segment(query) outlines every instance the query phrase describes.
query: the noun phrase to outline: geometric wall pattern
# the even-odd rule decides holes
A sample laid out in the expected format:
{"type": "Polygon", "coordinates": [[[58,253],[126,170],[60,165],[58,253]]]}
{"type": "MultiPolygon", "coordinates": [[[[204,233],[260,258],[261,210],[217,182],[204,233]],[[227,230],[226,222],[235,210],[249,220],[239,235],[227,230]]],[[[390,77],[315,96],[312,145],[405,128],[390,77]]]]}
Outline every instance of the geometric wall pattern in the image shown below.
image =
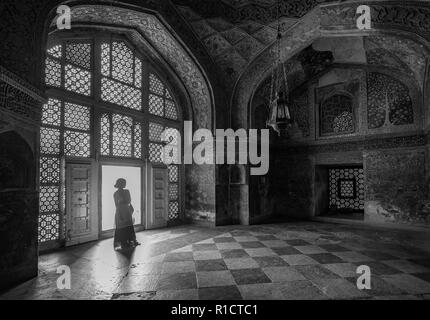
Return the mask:
{"type": "Polygon", "coordinates": [[[92,75],[90,70],[92,69],[91,58],[92,44],[88,42],[76,42],[69,41],[65,45],[57,44],[47,50],[47,56],[45,66],[45,82],[48,86],[65,88],[67,90],[83,95],[87,96],[91,95],[91,87],[92,75]],[[63,79],[63,75],[62,66],[64,66],[64,82],[63,79]],[[64,59],[62,59],[63,55],[63,51],[65,50],[64,59]]]}
{"type": "Polygon", "coordinates": [[[62,176],[64,168],[62,168],[61,159],[64,156],[79,158],[87,158],[91,156],[91,136],[90,132],[91,114],[91,108],[78,104],[65,102],[59,99],[50,98],[46,104],[42,107],[42,125],[40,131],[40,197],[39,204],[40,213],[39,224],[39,242],[43,242],[59,239],[61,227],[60,222],[61,212],[65,203],[60,200],[63,193],[61,189],[63,182],[62,176]]]}
{"type": "Polygon", "coordinates": [[[108,156],[130,158],[142,158],[142,136],[141,123],[129,116],[113,113],[103,113],[100,118],[100,153],[103,155],[108,156]]]}
{"type": "Polygon", "coordinates": [[[363,168],[333,168],[329,169],[329,204],[330,208],[356,210],[364,211],[364,172],[363,168]]]}
{"type": "MultiPolygon", "coordinates": [[[[149,124],[149,161],[156,164],[158,163],[162,163],[165,158],[171,159],[174,163],[178,162],[180,155],[178,150],[180,141],[179,131],[174,128],[168,128],[159,123],[151,122],[149,124]],[[162,141],[170,142],[172,154],[164,155],[162,141]],[[167,141],[167,137],[172,137],[172,140],[167,141]],[[164,131],[165,137],[163,135],[164,131]]],[[[174,164],[168,165],[169,187],[168,191],[169,197],[168,216],[170,221],[179,218],[180,209],[179,200],[179,191],[181,179],[180,178],[180,167],[174,164]]]]}
{"type": "Polygon", "coordinates": [[[101,63],[102,81],[101,96],[103,100],[109,102],[125,107],[137,110],[142,110],[142,64],[141,60],[129,46],[123,41],[111,41],[101,43],[101,63]]]}
{"type": "Polygon", "coordinates": [[[321,104],[320,113],[320,127],[321,135],[332,134],[338,135],[341,134],[350,133],[354,131],[354,126],[353,111],[352,100],[349,96],[341,94],[335,94],[327,99],[321,104]]]}
{"type": "Polygon", "coordinates": [[[174,120],[178,120],[178,113],[177,109],[176,104],[173,100],[168,88],[163,83],[158,76],[153,73],[149,73],[149,88],[150,92],[149,99],[149,112],[154,115],[163,117],[174,120]]]}
{"type": "Polygon", "coordinates": [[[175,165],[171,165],[168,167],[169,185],[169,206],[168,210],[169,220],[174,220],[178,218],[179,218],[180,207],[179,206],[179,190],[180,186],[179,184],[180,180],[179,173],[179,166],[175,165]]]}
{"type": "Polygon", "coordinates": [[[420,86],[424,84],[426,69],[426,65],[427,51],[423,45],[416,42],[413,39],[405,37],[398,37],[386,35],[377,35],[364,38],[364,45],[366,50],[367,60],[367,64],[379,65],[383,65],[395,68],[415,78],[418,82],[420,86]]]}
{"type": "Polygon", "coordinates": [[[169,198],[168,215],[170,221],[179,218],[180,209],[179,192],[181,179],[180,178],[180,167],[174,164],[178,162],[180,159],[180,155],[179,150],[181,141],[178,129],[165,127],[164,125],[154,122],[150,122],[148,135],[150,143],[148,148],[149,156],[149,161],[155,164],[161,164],[165,160],[169,160],[174,163],[168,166],[168,174],[169,178],[168,189],[169,198]],[[169,143],[170,154],[165,154],[163,150],[163,141],[169,143]]]}
{"type": "MultiPolygon", "coordinates": [[[[180,13],[189,24],[203,44],[208,52],[222,72],[223,77],[226,81],[226,87],[231,87],[247,64],[269,45],[275,41],[277,32],[275,22],[267,25],[249,21],[245,21],[236,24],[229,22],[223,18],[219,17],[205,19],[200,16],[189,7],[182,7],[178,7],[180,13]]],[[[294,22],[290,19],[282,19],[284,30],[294,22]]]]}

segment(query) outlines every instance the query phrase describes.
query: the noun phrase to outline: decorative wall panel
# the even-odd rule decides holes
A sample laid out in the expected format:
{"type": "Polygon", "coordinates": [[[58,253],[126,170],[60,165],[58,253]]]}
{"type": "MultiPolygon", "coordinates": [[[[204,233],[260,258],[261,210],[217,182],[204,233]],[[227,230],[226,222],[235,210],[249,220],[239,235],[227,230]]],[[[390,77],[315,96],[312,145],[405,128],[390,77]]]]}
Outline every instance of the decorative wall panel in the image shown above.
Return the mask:
{"type": "Polygon", "coordinates": [[[404,84],[390,76],[378,73],[372,72],[368,74],[368,125],[369,129],[374,129],[382,127],[384,125],[405,125],[414,123],[414,117],[412,104],[412,100],[409,94],[409,90],[404,84]]]}
{"type": "Polygon", "coordinates": [[[354,132],[353,102],[351,97],[346,95],[337,94],[330,97],[323,101],[320,107],[320,131],[321,135],[325,135],[330,134],[339,135],[354,132]]]}
{"type": "Polygon", "coordinates": [[[339,210],[360,211],[364,211],[364,172],[362,168],[333,168],[329,170],[329,205],[332,209],[339,210]]]}

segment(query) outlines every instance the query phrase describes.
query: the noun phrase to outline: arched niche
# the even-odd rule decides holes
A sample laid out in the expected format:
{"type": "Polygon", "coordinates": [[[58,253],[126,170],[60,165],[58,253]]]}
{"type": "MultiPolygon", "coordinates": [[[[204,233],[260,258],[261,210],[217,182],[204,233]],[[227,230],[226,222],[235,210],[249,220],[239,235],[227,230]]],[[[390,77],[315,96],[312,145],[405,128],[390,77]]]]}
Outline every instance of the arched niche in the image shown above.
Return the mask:
{"type": "Polygon", "coordinates": [[[24,139],[17,133],[13,131],[0,133],[0,253],[0,288],[5,288],[28,279],[37,275],[37,229],[38,213],[37,194],[34,189],[36,169],[35,159],[30,147],[24,139]]]}
{"type": "Polygon", "coordinates": [[[27,143],[19,134],[13,131],[8,131],[0,134],[0,148],[1,152],[0,161],[0,191],[12,189],[29,189],[34,187],[34,179],[35,175],[34,164],[34,156],[29,145],[27,143]]]}
{"type": "MultiPolygon", "coordinates": [[[[183,111],[183,120],[193,120],[193,129],[204,128],[211,130],[215,127],[215,117],[214,96],[212,87],[205,72],[190,50],[178,36],[170,25],[163,18],[159,10],[146,2],[139,6],[135,6],[124,3],[117,3],[113,4],[109,1],[99,1],[95,4],[88,1],[71,1],[66,3],[71,9],[72,27],[70,31],[90,29],[97,32],[106,31],[119,33],[127,37],[130,43],[138,50],[144,52],[158,71],[166,76],[166,80],[177,90],[179,103],[183,111]]],[[[215,166],[210,165],[204,166],[191,165],[185,167],[185,219],[197,222],[208,222],[211,226],[215,220],[215,166]]],[[[63,33],[67,30],[56,30],[56,7],[52,6],[45,24],[45,39],[41,48],[43,52],[42,57],[45,57],[46,44],[48,36],[55,32],[63,33]]]]}

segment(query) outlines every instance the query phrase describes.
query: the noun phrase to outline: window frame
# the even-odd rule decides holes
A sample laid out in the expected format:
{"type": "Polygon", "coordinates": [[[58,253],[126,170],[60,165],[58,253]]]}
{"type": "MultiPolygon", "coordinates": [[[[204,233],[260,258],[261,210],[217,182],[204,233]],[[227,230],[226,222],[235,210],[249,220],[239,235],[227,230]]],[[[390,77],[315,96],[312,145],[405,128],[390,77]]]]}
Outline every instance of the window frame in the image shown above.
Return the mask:
{"type": "MultiPolygon", "coordinates": [[[[132,117],[134,121],[139,121],[142,126],[142,159],[149,159],[149,153],[148,146],[150,142],[148,133],[150,121],[160,123],[167,127],[178,129],[182,137],[183,133],[181,123],[183,118],[183,114],[176,94],[166,76],[157,68],[155,63],[145,54],[138,50],[132,43],[128,37],[121,34],[105,32],[96,32],[74,31],[51,35],[48,41],[47,49],[59,44],[62,45],[62,55],[59,60],[61,64],[61,87],[53,87],[46,84],[46,90],[47,96],[61,100],[61,101],[75,103],[90,106],[92,115],[91,124],[92,137],[90,154],[106,160],[121,159],[125,157],[108,156],[100,154],[100,120],[103,113],[116,113],[127,116],[132,117]],[[142,83],[141,87],[142,97],[142,110],[137,110],[133,109],[102,100],[101,95],[101,79],[104,77],[101,72],[101,44],[105,41],[123,41],[135,54],[142,61],[142,83]],[[90,71],[92,74],[91,95],[87,96],[68,90],[64,87],[65,81],[65,45],[69,39],[73,42],[92,41],[92,54],[91,58],[92,66],[90,71]],[[163,116],[158,116],[149,112],[149,77],[150,73],[155,74],[167,89],[176,107],[177,115],[177,120],[170,119],[163,116]]],[[[138,159],[131,157],[125,159],[140,161],[138,159]]],[[[127,84],[118,80],[112,79],[123,84],[127,84]]],[[[182,161],[183,155],[180,155],[182,161]]],[[[65,158],[69,159],[69,155],[65,158]]]]}
{"type": "MultiPolygon", "coordinates": [[[[149,161],[149,122],[159,123],[166,127],[175,128],[182,136],[183,132],[182,120],[183,114],[177,95],[168,78],[153,60],[148,57],[145,53],[140,51],[126,35],[116,32],[88,30],[69,31],[55,32],[49,35],[43,67],[44,71],[47,57],[60,63],[61,77],[60,87],[45,84],[45,92],[47,97],[59,100],[61,104],[61,110],[60,127],[42,123],[41,127],[60,129],[60,153],[53,155],[40,153],[39,158],[57,158],[60,164],[59,175],[61,180],[57,183],[40,183],[45,187],[54,186],[59,188],[58,201],[59,209],[57,219],[59,219],[58,232],[58,239],[42,241],[43,247],[51,247],[50,243],[61,241],[65,239],[64,220],[65,209],[64,204],[65,180],[64,173],[66,162],[81,163],[92,163],[96,161],[101,165],[105,163],[114,163],[119,161],[144,168],[149,161]],[[141,61],[142,65],[141,94],[141,110],[137,110],[105,101],[101,98],[101,79],[104,77],[101,72],[101,44],[105,41],[123,41],[141,61]],[[101,134],[100,125],[101,117],[104,113],[115,114],[115,113],[132,118],[133,124],[138,121],[141,126],[141,158],[134,157],[134,140],[132,137],[132,157],[122,157],[101,155],[100,145],[101,141],[101,134]],[[65,155],[64,142],[64,133],[67,129],[64,120],[64,103],[72,103],[82,105],[90,108],[90,151],[88,157],[78,157],[65,155]],[[66,46],[68,41],[75,42],[91,42],[91,68],[87,69],[91,74],[90,95],[85,95],[65,89],[65,68],[66,64],[76,65],[65,60],[66,46]],[[175,120],[160,116],[154,115],[149,112],[149,73],[155,74],[163,83],[176,107],[177,119],[175,120]],[[50,56],[47,51],[55,45],[61,45],[61,57],[57,58],[50,56]]],[[[178,190],[177,199],[171,200],[168,193],[167,224],[175,221],[170,219],[170,202],[178,202],[178,213],[177,220],[184,219],[185,170],[183,162],[183,144],[181,140],[181,152],[180,156],[181,164],[175,164],[178,168],[178,175],[176,183],[178,190]]],[[[152,167],[163,167],[169,170],[168,166],[161,163],[152,163],[152,167]]],[[[130,86],[131,85],[115,79],[112,76],[108,78],[130,86]]],[[[42,80],[44,84],[47,75],[43,74],[42,80]]],[[[163,104],[163,114],[165,109],[165,98],[163,104]]],[[[134,125],[131,130],[134,134],[134,125]]],[[[52,217],[55,213],[49,212],[52,217]]],[[[169,190],[171,183],[169,178],[169,190]]],[[[146,222],[142,219],[142,225],[146,222]]]]}
{"type": "Polygon", "coordinates": [[[327,137],[340,137],[352,135],[356,133],[357,129],[356,102],[354,96],[348,92],[341,90],[337,90],[328,95],[323,97],[318,105],[318,136],[322,138],[327,137]],[[323,117],[322,115],[323,111],[323,107],[326,102],[327,101],[335,96],[344,96],[351,100],[352,127],[352,129],[347,131],[341,132],[336,132],[322,133],[322,125],[323,117]]]}

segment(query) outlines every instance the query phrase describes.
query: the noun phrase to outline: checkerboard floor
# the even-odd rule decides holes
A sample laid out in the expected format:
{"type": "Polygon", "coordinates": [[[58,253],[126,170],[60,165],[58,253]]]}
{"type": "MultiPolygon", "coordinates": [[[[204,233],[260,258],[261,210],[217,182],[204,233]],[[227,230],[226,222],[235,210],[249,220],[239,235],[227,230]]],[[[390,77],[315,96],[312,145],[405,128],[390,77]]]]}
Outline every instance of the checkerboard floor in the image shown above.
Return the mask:
{"type": "MultiPolygon", "coordinates": [[[[108,251],[111,240],[106,241],[93,248],[78,248],[44,258],[42,263],[43,275],[36,280],[45,285],[44,293],[34,292],[32,298],[162,299],[219,299],[223,300],[256,299],[430,299],[430,253],[419,248],[395,241],[396,234],[390,233],[392,240],[381,241],[387,234],[379,238],[378,233],[348,228],[307,223],[290,225],[286,224],[260,227],[207,229],[178,228],[153,237],[138,235],[144,244],[128,257],[108,251]],[[84,278],[76,281],[75,294],[70,293],[66,296],[54,288],[46,289],[49,278],[56,279],[50,272],[60,262],[71,262],[72,272],[84,278]],[[361,290],[357,289],[357,266],[368,265],[371,271],[371,290],[361,290]],[[85,273],[85,268],[90,268],[89,272],[85,273]]],[[[11,297],[18,298],[21,291],[23,298],[28,298],[29,290],[23,285],[0,297],[6,299],[11,297]]],[[[37,285],[32,284],[32,290],[37,290],[37,285]]]]}

